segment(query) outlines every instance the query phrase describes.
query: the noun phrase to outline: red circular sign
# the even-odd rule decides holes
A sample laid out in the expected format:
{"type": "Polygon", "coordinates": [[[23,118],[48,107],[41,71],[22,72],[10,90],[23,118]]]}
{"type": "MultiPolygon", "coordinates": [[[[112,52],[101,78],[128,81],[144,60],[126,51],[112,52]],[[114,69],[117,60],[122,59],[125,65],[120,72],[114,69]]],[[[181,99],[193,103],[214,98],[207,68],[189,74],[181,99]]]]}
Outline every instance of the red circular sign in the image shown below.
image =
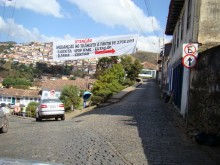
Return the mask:
{"type": "Polygon", "coordinates": [[[183,63],[184,67],[189,68],[191,68],[195,66],[197,62],[197,60],[196,56],[195,56],[192,54],[187,54],[187,55],[183,57],[182,61],[182,65],[183,63]]]}
{"type": "Polygon", "coordinates": [[[53,90],[51,90],[50,93],[51,96],[54,96],[55,95],[55,91],[53,90]]]}
{"type": "Polygon", "coordinates": [[[193,54],[193,56],[196,52],[197,51],[195,45],[193,44],[189,44],[185,46],[184,49],[185,54],[193,54]],[[191,50],[191,52],[188,51],[191,50]],[[191,47],[191,48],[190,49],[190,47],[191,47]]]}

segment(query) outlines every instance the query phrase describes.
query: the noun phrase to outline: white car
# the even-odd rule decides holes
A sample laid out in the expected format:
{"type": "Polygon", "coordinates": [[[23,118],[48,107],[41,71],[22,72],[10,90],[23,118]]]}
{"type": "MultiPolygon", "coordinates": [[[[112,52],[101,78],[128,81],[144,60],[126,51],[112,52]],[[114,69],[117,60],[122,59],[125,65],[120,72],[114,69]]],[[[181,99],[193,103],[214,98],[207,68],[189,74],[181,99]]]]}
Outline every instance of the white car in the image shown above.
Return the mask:
{"type": "Polygon", "coordinates": [[[42,119],[51,118],[55,118],[55,120],[58,120],[58,118],[61,118],[61,120],[65,120],[65,111],[64,104],[58,99],[45,99],[41,100],[41,101],[39,105],[36,109],[36,121],[41,121],[42,119]]]}
{"type": "Polygon", "coordinates": [[[9,123],[5,113],[4,112],[1,106],[0,109],[0,133],[6,133],[8,130],[9,123]]]}

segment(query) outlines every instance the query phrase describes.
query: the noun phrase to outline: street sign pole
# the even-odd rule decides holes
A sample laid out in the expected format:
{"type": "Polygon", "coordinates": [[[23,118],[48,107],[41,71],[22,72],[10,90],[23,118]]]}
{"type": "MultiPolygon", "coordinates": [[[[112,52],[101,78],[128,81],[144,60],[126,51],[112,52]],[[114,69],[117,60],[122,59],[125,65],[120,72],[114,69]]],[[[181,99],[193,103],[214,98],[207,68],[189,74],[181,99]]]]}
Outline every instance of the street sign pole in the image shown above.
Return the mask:
{"type": "Polygon", "coordinates": [[[188,100],[187,101],[185,117],[186,123],[187,128],[188,128],[189,122],[189,104],[190,98],[189,100],[190,94],[190,88],[191,72],[191,68],[192,68],[196,65],[197,61],[198,54],[197,50],[198,52],[198,44],[196,43],[190,43],[186,44],[183,44],[183,50],[182,54],[183,60],[182,58],[182,63],[185,68],[187,68],[188,74],[188,83],[187,98],[188,100]]]}

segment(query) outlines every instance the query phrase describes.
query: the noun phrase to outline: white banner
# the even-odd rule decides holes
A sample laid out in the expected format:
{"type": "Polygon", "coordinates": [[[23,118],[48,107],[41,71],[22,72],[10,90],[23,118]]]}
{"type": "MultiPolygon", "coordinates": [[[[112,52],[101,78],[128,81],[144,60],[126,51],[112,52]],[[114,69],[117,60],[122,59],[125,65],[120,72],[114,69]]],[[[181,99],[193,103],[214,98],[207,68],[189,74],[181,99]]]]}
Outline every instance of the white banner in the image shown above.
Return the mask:
{"type": "Polygon", "coordinates": [[[79,39],[64,41],[58,41],[53,43],[53,60],[74,60],[81,59],[96,58],[110,56],[115,56],[131,54],[135,52],[136,48],[137,39],[138,35],[124,35],[126,36],[121,36],[103,37],[97,38],[79,39]]]}

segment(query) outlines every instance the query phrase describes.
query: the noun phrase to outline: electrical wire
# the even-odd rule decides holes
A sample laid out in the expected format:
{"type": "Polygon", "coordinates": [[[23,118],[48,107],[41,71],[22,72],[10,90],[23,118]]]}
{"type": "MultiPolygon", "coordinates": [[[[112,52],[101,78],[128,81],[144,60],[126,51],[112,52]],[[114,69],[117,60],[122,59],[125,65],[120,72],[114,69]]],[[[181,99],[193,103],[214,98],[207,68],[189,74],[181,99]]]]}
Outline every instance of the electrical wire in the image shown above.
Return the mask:
{"type": "Polygon", "coordinates": [[[15,10],[16,4],[16,0],[14,3],[12,14],[10,23],[8,32],[7,37],[7,41],[9,38],[9,36],[11,31],[12,21],[14,17],[15,10]]]}
{"type": "MultiPolygon", "coordinates": [[[[131,6],[129,4],[128,0],[124,0],[128,7],[131,12],[130,12],[132,17],[140,31],[144,36],[148,36],[144,31],[139,22],[138,21],[137,17],[134,12],[132,12],[131,6]]],[[[144,0],[145,6],[147,10],[147,13],[148,17],[152,17],[152,12],[149,1],[145,0],[144,0]]],[[[160,48],[160,38],[159,38],[157,33],[156,32],[155,27],[153,22],[153,18],[151,23],[154,35],[158,38],[158,43],[160,48]]],[[[152,44],[156,45],[155,44],[157,43],[152,42],[152,44]]]]}
{"type": "Polygon", "coordinates": [[[139,29],[141,32],[142,33],[145,35],[146,35],[138,20],[135,14],[134,15],[134,11],[133,13],[130,5],[128,1],[129,0],[123,0],[125,1],[125,5],[126,3],[128,7],[131,12],[130,11],[131,15],[131,16],[139,29]]]}
{"type": "MultiPolygon", "coordinates": [[[[4,22],[5,12],[6,0],[4,2],[4,3],[2,17],[2,19],[4,22]]],[[[4,30],[2,25],[2,28],[0,32],[0,42],[2,37],[4,31],[2,30],[4,30]],[[2,32],[2,33],[1,34],[1,32],[2,32]]]]}
{"type": "MultiPolygon", "coordinates": [[[[144,0],[145,6],[147,10],[148,15],[150,18],[153,14],[152,13],[151,6],[149,0],[144,0]],[[147,2],[148,2],[148,3],[147,4],[147,2]]],[[[152,18],[152,22],[151,22],[154,34],[158,37],[158,33],[157,35],[153,22],[153,20],[152,18]]]]}

